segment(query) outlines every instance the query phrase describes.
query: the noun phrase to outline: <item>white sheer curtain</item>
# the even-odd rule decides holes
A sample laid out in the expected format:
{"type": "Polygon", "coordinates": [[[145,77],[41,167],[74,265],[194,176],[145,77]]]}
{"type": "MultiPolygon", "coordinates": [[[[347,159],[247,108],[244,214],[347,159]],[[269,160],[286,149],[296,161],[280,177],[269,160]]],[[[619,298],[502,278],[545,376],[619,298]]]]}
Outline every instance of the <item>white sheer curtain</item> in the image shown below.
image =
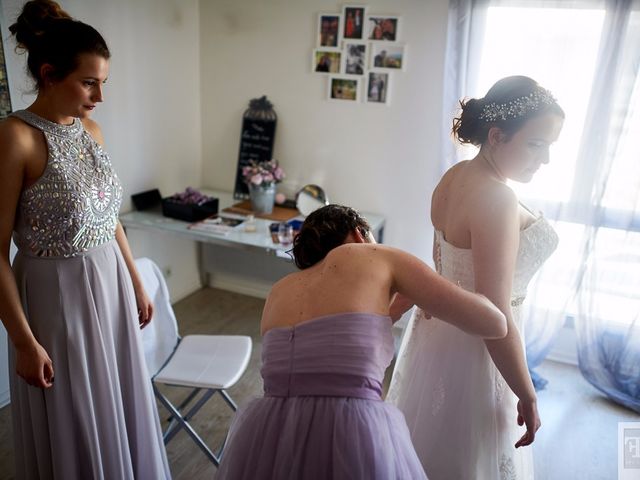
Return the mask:
{"type": "Polygon", "coordinates": [[[453,120],[459,109],[459,101],[466,96],[471,96],[477,89],[483,40],[485,31],[486,15],[490,0],[450,0],[447,36],[447,50],[445,59],[443,99],[441,171],[442,175],[455,163],[464,158],[465,151],[451,143],[451,132],[453,120]]]}
{"type": "MultiPolygon", "coordinates": [[[[551,164],[543,168],[529,185],[513,185],[522,200],[554,222],[561,239],[559,249],[547,263],[530,287],[526,328],[527,352],[530,367],[536,367],[548,353],[558,332],[568,318],[574,320],[579,341],[579,361],[586,378],[607,393],[624,390],[638,398],[638,373],[627,363],[640,348],[637,320],[640,285],[639,203],[640,191],[639,151],[640,124],[638,119],[638,71],[640,48],[638,10],[638,0],[583,1],[507,0],[453,0],[451,4],[443,112],[443,170],[462,157],[469,158],[473,153],[452,146],[449,132],[456,101],[464,96],[482,96],[495,80],[508,75],[521,74],[531,76],[555,93],[568,116],[561,137],[552,154],[551,164]],[[611,337],[612,325],[617,333],[611,337]]],[[[545,383],[533,374],[537,386],[545,383]]]]}
{"type": "Polygon", "coordinates": [[[581,185],[590,201],[583,210],[586,217],[580,252],[583,267],[577,279],[577,293],[578,319],[577,323],[579,367],[587,380],[617,402],[640,412],[640,274],[640,10],[640,1],[612,1],[606,15],[598,63],[601,67],[594,84],[580,154],[588,168],[581,185]]]}

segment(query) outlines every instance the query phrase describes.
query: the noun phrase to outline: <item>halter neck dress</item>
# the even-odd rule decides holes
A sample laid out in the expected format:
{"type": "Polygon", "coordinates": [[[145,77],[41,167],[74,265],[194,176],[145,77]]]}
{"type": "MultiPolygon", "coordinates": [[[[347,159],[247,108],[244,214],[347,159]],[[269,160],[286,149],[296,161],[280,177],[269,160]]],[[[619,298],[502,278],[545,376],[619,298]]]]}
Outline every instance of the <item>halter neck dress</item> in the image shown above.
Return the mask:
{"type": "Polygon", "coordinates": [[[43,133],[48,151],[47,165],[43,174],[33,185],[23,189],[18,203],[13,239],[18,248],[13,268],[23,308],[31,330],[53,361],[55,384],[47,390],[30,386],[15,373],[16,352],[10,342],[11,402],[13,421],[16,476],[21,479],[164,479],[170,476],[154,398],[142,351],[134,290],[130,276],[114,237],[122,195],[122,187],[103,148],[96,143],[77,117],[70,126],[53,123],[26,110],[11,114],[43,133]]]}

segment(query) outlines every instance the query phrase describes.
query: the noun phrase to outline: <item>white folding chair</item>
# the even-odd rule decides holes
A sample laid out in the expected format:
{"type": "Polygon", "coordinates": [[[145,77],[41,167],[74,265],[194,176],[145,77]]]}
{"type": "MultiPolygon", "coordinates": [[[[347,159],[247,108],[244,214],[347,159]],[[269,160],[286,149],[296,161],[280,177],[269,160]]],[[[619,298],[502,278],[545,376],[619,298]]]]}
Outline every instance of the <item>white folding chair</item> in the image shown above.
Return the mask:
{"type": "Polygon", "coordinates": [[[155,263],[147,258],[136,259],[136,266],[140,274],[146,291],[154,305],[154,315],[151,323],[141,331],[147,366],[153,385],[155,395],[171,414],[170,422],[163,435],[165,445],[183,428],[210,460],[217,466],[221,458],[226,438],[215,455],[188,422],[214,394],[219,393],[234,412],[237,407],[225,390],[234,385],[241,377],[247,368],[252,348],[251,338],[247,336],[205,335],[190,335],[180,338],[174,313],[169,300],[168,290],[161,271],[155,263]],[[156,387],[161,384],[189,388],[193,389],[181,404],[176,407],[156,387]],[[205,391],[196,402],[191,404],[201,391],[205,391]]]}

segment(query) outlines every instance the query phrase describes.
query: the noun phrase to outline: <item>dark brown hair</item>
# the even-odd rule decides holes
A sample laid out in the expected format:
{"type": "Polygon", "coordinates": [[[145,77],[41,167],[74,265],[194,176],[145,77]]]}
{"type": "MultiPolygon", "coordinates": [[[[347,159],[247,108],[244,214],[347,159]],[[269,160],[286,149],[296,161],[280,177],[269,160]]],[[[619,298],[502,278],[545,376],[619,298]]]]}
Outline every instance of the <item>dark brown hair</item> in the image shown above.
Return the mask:
{"type": "Polygon", "coordinates": [[[345,206],[332,204],[320,208],[307,216],[298,235],[295,237],[293,247],[294,260],[298,268],[303,269],[309,268],[325,258],[330,251],[343,244],[349,233],[358,230],[365,237],[371,229],[368,222],[353,209],[345,206]]]}
{"type": "Polygon", "coordinates": [[[495,126],[499,127],[509,138],[521,128],[529,119],[548,113],[555,113],[564,119],[564,111],[555,101],[538,109],[527,112],[515,118],[500,119],[493,121],[488,121],[480,117],[484,107],[492,103],[503,104],[530,94],[541,88],[536,81],[526,76],[511,76],[502,79],[495,83],[482,99],[471,98],[460,102],[461,112],[459,117],[454,118],[452,132],[454,136],[460,143],[481,146],[487,139],[489,130],[495,126]]]}
{"type": "Polygon", "coordinates": [[[89,25],[73,19],[55,2],[51,0],[34,0],[26,2],[22,11],[15,23],[9,27],[10,32],[15,36],[18,48],[28,52],[27,67],[36,84],[36,88],[40,89],[48,81],[59,81],[63,79],[77,68],[79,55],[88,53],[99,55],[106,59],[110,59],[110,53],[105,41],[98,31],[89,25]],[[49,64],[54,68],[52,74],[46,78],[41,78],[40,68],[45,64],[49,64]]]}

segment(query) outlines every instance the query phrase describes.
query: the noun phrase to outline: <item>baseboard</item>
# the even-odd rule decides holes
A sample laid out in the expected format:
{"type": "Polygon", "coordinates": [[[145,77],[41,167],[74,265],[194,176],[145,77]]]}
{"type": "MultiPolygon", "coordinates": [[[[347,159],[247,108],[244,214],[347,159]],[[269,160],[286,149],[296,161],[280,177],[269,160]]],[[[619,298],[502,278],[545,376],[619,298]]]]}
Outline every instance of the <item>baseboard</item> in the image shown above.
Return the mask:
{"type": "Polygon", "coordinates": [[[10,403],[10,392],[11,391],[7,390],[6,391],[0,392],[0,408],[4,407],[10,403]]]}
{"type": "Polygon", "coordinates": [[[545,358],[548,360],[571,365],[576,366],[578,365],[577,356],[575,355],[568,355],[564,352],[557,352],[553,351],[545,358]]]}
{"type": "Polygon", "coordinates": [[[577,350],[577,340],[575,330],[572,324],[571,324],[560,329],[558,336],[551,351],[549,353],[546,358],[551,360],[576,366],[578,365],[577,350]]]}
{"type": "Polygon", "coordinates": [[[177,290],[175,286],[174,286],[170,300],[172,305],[198,291],[201,287],[200,282],[195,282],[184,288],[179,289],[181,290],[177,290]]]}
{"type": "Polygon", "coordinates": [[[271,289],[272,284],[252,281],[246,278],[235,278],[231,276],[223,275],[211,275],[209,286],[213,288],[216,288],[257,298],[266,299],[271,289]]]}

